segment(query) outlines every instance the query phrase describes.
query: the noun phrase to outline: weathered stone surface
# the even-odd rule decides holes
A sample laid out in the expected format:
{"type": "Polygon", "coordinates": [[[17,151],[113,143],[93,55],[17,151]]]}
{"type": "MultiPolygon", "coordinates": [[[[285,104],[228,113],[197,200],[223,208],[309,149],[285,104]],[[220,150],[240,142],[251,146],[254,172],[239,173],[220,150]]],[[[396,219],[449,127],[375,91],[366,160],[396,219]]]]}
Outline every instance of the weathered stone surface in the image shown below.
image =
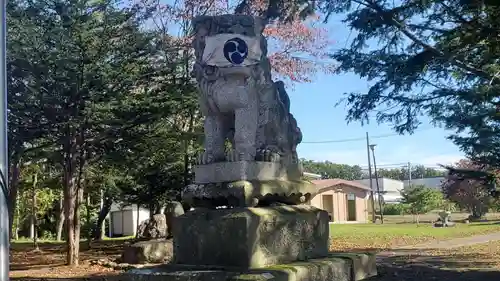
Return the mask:
{"type": "Polygon", "coordinates": [[[211,268],[204,268],[196,269],[188,267],[169,265],[161,265],[161,266],[146,268],[129,270],[123,276],[121,281],[225,281],[233,276],[238,274],[237,272],[211,268]]]}
{"type": "Polygon", "coordinates": [[[451,221],[451,212],[449,211],[442,211],[437,215],[439,215],[439,219],[434,223],[434,227],[451,227],[455,226],[455,223],[451,221]]]}
{"type": "Polygon", "coordinates": [[[444,223],[440,221],[434,223],[434,227],[454,227],[456,223],[449,221],[445,223],[444,223]]]}
{"type": "Polygon", "coordinates": [[[245,180],[253,181],[282,180],[300,180],[302,172],[296,149],[302,138],[302,134],[295,118],[290,112],[290,100],[282,81],[273,82],[271,75],[271,67],[267,54],[267,42],[263,33],[266,23],[265,19],[248,15],[223,15],[219,16],[198,16],[192,21],[194,33],[193,46],[196,60],[192,72],[199,85],[199,95],[200,109],[205,118],[204,123],[204,152],[199,156],[198,164],[195,168],[195,184],[221,183],[245,180]],[[231,143],[231,148],[226,151],[225,146],[226,139],[231,143]]]}
{"type": "Polygon", "coordinates": [[[284,88],[284,82],[272,82],[270,61],[267,57],[267,42],[263,32],[265,25],[264,19],[247,15],[222,15],[220,16],[199,16],[193,20],[195,60],[193,73],[199,85],[200,108],[205,118],[204,128],[205,134],[205,150],[199,159],[201,164],[228,161],[280,161],[285,163],[297,162],[296,146],[302,140],[302,134],[294,117],[290,112],[290,100],[284,88]],[[224,140],[229,140],[232,144],[232,149],[225,154],[224,140]]]}
{"type": "Polygon", "coordinates": [[[171,201],[166,204],[165,210],[164,212],[166,220],[167,228],[167,237],[169,238],[173,236],[173,228],[175,227],[173,222],[174,218],[180,216],[184,214],[184,209],[181,203],[177,201],[171,201]]]}
{"type": "Polygon", "coordinates": [[[215,280],[226,281],[238,281],[259,280],[266,281],[270,280],[277,281],[354,281],[352,273],[352,263],[350,260],[336,257],[326,257],[328,258],[314,259],[304,262],[298,262],[287,264],[277,265],[259,269],[255,269],[244,272],[236,270],[225,270],[214,267],[207,267],[191,268],[183,266],[169,265],[160,266],[155,268],[141,269],[135,269],[128,271],[125,277],[125,281],[211,281],[215,280]]]}
{"type": "Polygon", "coordinates": [[[239,16],[228,15],[217,17],[198,17],[193,20],[193,28],[195,32],[195,37],[193,43],[196,59],[193,71],[199,86],[200,108],[205,118],[204,128],[205,136],[205,150],[201,158],[203,163],[212,163],[226,160],[224,142],[230,134],[234,135],[234,156],[239,160],[254,161],[256,154],[256,142],[258,125],[261,88],[266,81],[259,78],[264,76],[264,70],[260,65],[262,59],[267,59],[261,47],[261,41],[265,39],[262,34],[265,25],[263,20],[249,16],[239,16]]]}
{"type": "Polygon", "coordinates": [[[178,264],[197,265],[213,265],[225,267],[254,268],[326,256],[328,252],[329,229],[327,212],[310,206],[304,205],[300,206],[281,206],[261,208],[241,208],[210,210],[198,209],[176,218],[176,226],[174,230],[174,262],[178,264]]]}
{"type": "Polygon", "coordinates": [[[252,181],[288,180],[300,180],[301,174],[299,171],[292,171],[286,166],[278,162],[248,161],[238,161],[236,162],[220,162],[204,165],[195,166],[195,178],[194,183],[198,184],[217,183],[237,181],[241,180],[252,181]]]}
{"type": "Polygon", "coordinates": [[[363,280],[372,277],[377,276],[376,255],[371,253],[330,253],[329,256],[332,257],[336,257],[343,258],[351,260],[353,269],[353,273],[352,280],[355,281],[363,280]]]}
{"type": "Polygon", "coordinates": [[[320,259],[314,259],[303,262],[298,262],[278,265],[251,271],[245,274],[235,275],[228,280],[235,281],[260,280],[265,281],[272,279],[278,281],[355,281],[352,277],[352,262],[346,259],[334,258],[324,258],[320,259]]]}
{"type": "Polygon", "coordinates": [[[309,201],[317,192],[315,185],[306,181],[288,181],[272,180],[270,181],[238,181],[225,183],[197,185],[195,184],[187,186],[182,193],[182,199],[191,206],[196,207],[213,207],[224,206],[247,207],[266,206],[272,203],[277,202],[290,205],[299,204],[309,201]]]}
{"type": "Polygon", "coordinates": [[[121,260],[124,263],[134,264],[155,263],[161,263],[170,261],[172,257],[173,253],[173,248],[171,240],[152,240],[148,241],[143,241],[135,243],[131,245],[125,245],[121,260]]]}
{"type": "Polygon", "coordinates": [[[166,238],[168,233],[167,234],[168,229],[166,217],[164,214],[155,214],[152,219],[148,219],[144,221],[139,225],[138,230],[138,238],[143,239],[153,239],[166,238]]]}

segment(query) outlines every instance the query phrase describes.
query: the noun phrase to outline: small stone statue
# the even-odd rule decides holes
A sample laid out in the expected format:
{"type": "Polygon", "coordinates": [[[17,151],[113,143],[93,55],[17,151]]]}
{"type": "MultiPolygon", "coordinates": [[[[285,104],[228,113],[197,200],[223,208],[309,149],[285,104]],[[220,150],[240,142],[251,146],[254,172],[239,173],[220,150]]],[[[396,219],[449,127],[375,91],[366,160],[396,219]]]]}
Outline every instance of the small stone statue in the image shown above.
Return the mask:
{"type": "Polygon", "coordinates": [[[439,221],[434,224],[435,227],[451,227],[455,225],[455,223],[450,221],[451,217],[451,212],[449,211],[443,211],[439,212],[439,221]]]}

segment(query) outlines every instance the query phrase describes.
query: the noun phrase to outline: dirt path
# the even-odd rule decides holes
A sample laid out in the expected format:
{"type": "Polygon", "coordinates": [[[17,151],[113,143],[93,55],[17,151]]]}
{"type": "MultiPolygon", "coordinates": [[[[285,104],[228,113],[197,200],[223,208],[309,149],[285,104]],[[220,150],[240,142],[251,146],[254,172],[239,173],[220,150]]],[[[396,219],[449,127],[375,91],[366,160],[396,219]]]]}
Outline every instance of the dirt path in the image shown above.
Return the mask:
{"type": "Polygon", "coordinates": [[[402,246],[396,247],[390,251],[386,251],[378,253],[377,258],[382,260],[383,258],[391,257],[409,255],[419,255],[427,250],[436,249],[450,249],[479,244],[500,240],[500,232],[495,232],[497,233],[493,233],[482,235],[478,235],[469,237],[449,239],[449,240],[435,241],[409,246],[402,246]]]}

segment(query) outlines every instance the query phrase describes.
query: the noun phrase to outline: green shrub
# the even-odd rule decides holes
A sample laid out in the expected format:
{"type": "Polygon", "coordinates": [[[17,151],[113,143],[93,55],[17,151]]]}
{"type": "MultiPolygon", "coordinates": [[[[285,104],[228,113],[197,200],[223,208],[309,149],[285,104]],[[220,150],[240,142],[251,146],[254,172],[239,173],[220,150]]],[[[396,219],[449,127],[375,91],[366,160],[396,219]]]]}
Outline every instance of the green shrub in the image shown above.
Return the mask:
{"type": "Polygon", "coordinates": [[[56,240],[56,235],[52,232],[48,230],[42,230],[41,233],[40,239],[43,240],[56,240]]]}
{"type": "Polygon", "coordinates": [[[383,211],[384,215],[403,215],[405,212],[405,208],[407,207],[403,204],[386,204],[384,207],[383,211]]]}

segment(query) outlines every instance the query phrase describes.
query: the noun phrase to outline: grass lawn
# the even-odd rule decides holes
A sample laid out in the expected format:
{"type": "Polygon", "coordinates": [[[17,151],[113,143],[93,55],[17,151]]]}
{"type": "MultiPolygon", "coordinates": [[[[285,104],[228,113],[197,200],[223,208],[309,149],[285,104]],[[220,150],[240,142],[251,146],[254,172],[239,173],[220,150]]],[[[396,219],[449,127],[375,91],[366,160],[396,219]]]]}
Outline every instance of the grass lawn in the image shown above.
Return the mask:
{"type": "Polygon", "coordinates": [[[489,280],[500,280],[500,241],[492,241],[492,242],[447,250],[436,250],[426,251],[419,254],[408,255],[390,258],[378,264],[379,275],[370,281],[399,281],[403,280],[408,281],[433,280],[460,281],[489,280]]]}
{"type": "Polygon", "coordinates": [[[72,268],[65,266],[65,246],[64,242],[48,241],[39,241],[39,251],[33,251],[32,242],[27,240],[15,241],[11,243],[10,258],[10,275],[14,280],[17,278],[38,277],[36,278],[45,277],[51,278],[62,277],[72,277],[112,275],[119,273],[111,269],[96,265],[92,265],[88,262],[92,260],[104,258],[113,259],[117,258],[122,254],[123,247],[126,242],[123,238],[109,239],[99,242],[92,242],[92,248],[88,249],[88,243],[84,241],[80,243],[80,266],[76,268],[72,268]]]}
{"type": "Polygon", "coordinates": [[[451,228],[435,228],[430,224],[383,224],[330,224],[331,245],[330,249],[334,251],[356,249],[360,250],[364,249],[377,250],[389,249],[394,246],[411,245],[428,242],[434,240],[440,240],[463,237],[494,232],[500,232],[500,224],[489,222],[483,223],[459,224],[451,228]]]}
{"type": "MultiPolygon", "coordinates": [[[[383,217],[386,223],[413,223],[414,219],[412,215],[387,215],[383,217]]],[[[438,218],[438,211],[434,211],[426,214],[419,215],[419,219],[421,223],[430,223],[434,221],[438,218]]],[[[453,221],[459,221],[465,219],[469,216],[469,213],[451,213],[451,217],[453,221]]],[[[500,213],[493,212],[485,214],[485,219],[491,221],[500,220],[500,213]]]]}
{"type": "Polygon", "coordinates": [[[466,269],[471,270],[490,268],[500,269],[500,241],[491,241],[491,242],[469,246],[446,250],[442,249],[425,251],[422,255],[410,255],[394,259],[393,262],[409,263],[413,263],[422,265],[426,265],[430,267],[439,267],[445,269],[458,270],[462,270],[466,269]]]}

